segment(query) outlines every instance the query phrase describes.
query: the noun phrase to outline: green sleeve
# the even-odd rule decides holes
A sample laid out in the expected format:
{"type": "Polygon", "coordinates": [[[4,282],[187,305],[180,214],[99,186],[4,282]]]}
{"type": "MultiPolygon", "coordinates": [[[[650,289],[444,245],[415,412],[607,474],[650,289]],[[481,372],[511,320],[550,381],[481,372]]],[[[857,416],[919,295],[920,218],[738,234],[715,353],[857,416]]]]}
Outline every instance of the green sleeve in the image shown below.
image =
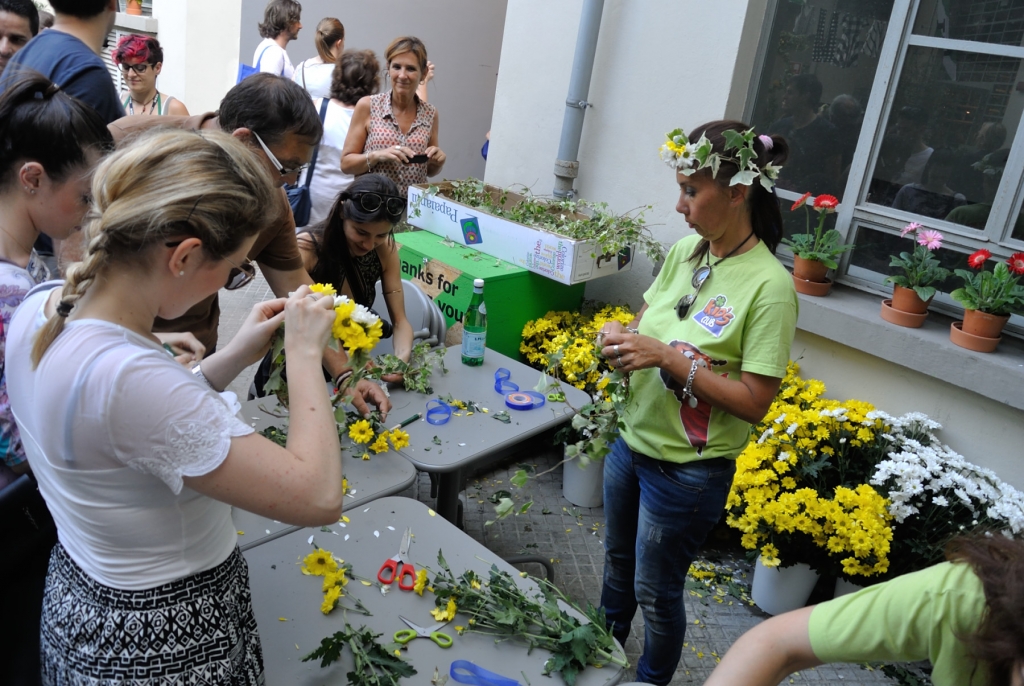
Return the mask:
{"type": "Polygon", "coordinates": [[[968,648],[958,637],[972,634],[976,630],[985,609],[984,589],[968,564],[947,562],[864,589],[857,593],[820,604],[811,613],[808,629],[812,649],[816,657],[824,662],[907,661],[929,659],[934,667],[933,682],[935,686],[979,685],[987,683],[987,673],[970,656],[968,648]]]}

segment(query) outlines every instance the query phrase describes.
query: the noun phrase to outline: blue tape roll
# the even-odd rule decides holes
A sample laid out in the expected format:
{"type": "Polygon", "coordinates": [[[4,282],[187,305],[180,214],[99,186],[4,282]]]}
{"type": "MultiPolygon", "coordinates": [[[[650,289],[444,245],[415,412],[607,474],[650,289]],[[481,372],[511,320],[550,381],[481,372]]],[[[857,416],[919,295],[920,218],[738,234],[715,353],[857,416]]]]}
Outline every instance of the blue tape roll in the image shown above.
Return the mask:
{"type": "Polygon", "coordinates": [[[517,391],[519,392],[510,393],[505,396],[505,405],[511,409],[524,411],[542,407],[546,402],[545,396],[539,393],[532,391],[517,391]]]}
{"type": "Polygon", "coordinates": [[[450,670],[450,676],[454,681],[475,686],[520,686],[518,681],[489,671],[467,660],[456,660],[451,663],[450,670]]]}
{"type": "Polygon", "coordinates": [[[507,368],[499,368],[494,375],[495,382],[494,387],[495,391],[503,395],[521,390],[518,385],[510,381],[511,373],[507,368]]]}
{"type": "Polygon", "coordinates": [[[446,403],[439,399],[432,399],[426,403],[426,420],[429,424],[436,425],[442,425],[448,422],[452,415],[452,408],[446,403]]]}

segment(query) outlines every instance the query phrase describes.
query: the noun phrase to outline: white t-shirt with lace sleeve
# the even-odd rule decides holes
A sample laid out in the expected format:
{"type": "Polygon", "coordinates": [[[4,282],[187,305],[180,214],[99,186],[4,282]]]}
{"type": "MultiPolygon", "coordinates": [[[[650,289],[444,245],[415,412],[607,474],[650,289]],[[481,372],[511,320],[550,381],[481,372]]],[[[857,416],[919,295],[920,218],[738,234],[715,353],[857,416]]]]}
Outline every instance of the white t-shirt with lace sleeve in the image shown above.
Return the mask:
{"type": "Polygon", "coordinates": [[[183,486],[183,477],[206,475],[221,465],[230,450],[231,438],[252,433],[252,428],[237,418],[225,400],[170,357],[159,345],[113,323],[96,320],[70,321],[34,371],[30,359],[32,338],[43,322],[42,309],[49,291],[30,294],[12,321],[7,342],[8,384],[12,409],[21,431],[29,463],[58,526],[58,537],[76,563],[96,581],[115,588],[138,590],[150,588],[214,567],[228,557],[238,541],[229,506],[183,486]]]}

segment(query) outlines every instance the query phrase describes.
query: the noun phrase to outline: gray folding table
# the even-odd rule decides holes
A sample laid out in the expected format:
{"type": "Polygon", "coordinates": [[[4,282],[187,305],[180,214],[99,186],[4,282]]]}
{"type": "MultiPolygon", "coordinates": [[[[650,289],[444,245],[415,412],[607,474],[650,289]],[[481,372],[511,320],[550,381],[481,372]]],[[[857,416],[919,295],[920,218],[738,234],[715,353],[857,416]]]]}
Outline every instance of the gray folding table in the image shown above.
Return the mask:
{"type": "MultiPolygon", "coordinates": [[[[267,683],[307,686],[348,683],[345,674],[353,668],[351,654],[346,648],[342,660],[322,669],[318,661],[302,662],[301,658],[318,647],[322,639],[344,629],[346,620],[355,630],[364,625],[383,636],[377,639],[382,645],[393,641],[393,633],[406,626],[397,618],[400,614],[425,627],[435,623],[429,613],[435,602],[429,590],[421,597],[392,585],[384,596],[377,583],[367,587],[353,579],[345,588],[348,603],[358,597],[373,616],[345,612],[339,607],[326,616],[320,610],[323,595],[321,577],[302,575],[298,562],[313,549],[308,539],[352,565],[355,576],[375,580],[383,561],[397,552],[406,527],[411,527],[413,536],[409,556],[417,569],[426,566],[436,571],[439,548],[456,577],[469,568],[487,577],[492,564],[509,573],[525,589],[536,589],[534,581],[519,577],[517,571],[493,553],[416,500],[390,496],[350,510],[348,524],[329,527],[339,536],[313,529],[297,531],[246,552],[253,602],[263,649],[267,683]]],[[[471,632],[459,637],[453,626],[468,624],[465,615],[459,614],[441,630],[453,637],[453,645],[446,650],[425,639],[412,640],[402,655],[419,672],[402,683],[428,684],[436,668],[447,675],[453,660],[469,660],[488,670],[525,684],[559,686],[563,681],[541,676],[549,652],[539,649],[528,655],[526,644],[511,640],[496,645],[492,637],[471,632]]],[[[613,685],[620,680],[622,669],[610,663],[602,668],[589,667],[579,675],[579,686],[613,685]]]]}
{"type": "MultiPolygon", "coordinates": [[[[351,445],[346,439],[343,443],[342,459],[343,473],[348,482],[349,494],[345,496],[343,507],[345,512],[378,498],[398,493],[409,487],[416,479],[416,469],[404,457],[392,451],[373,455],[368,462],[359,458],[363,451],[351,449],[351,445]]],[[[301,528],[233,507],[233,521],[239,533],[239,547],[243,552],[301,528]]],[[[276,417],[260,408],[265,408],[271,412],[282,412],[274,397],[256,399],[242,403],[241,417],[259,431],[271,426],[283,427],[287,425],[287,418],[276,417]]]]}
{"type": "MultiPolygon", "coordinates": [[[[430,378],[434,394],[427,396],[399,388],[391,390],[391,418],[404,418],[418,412],[426,415],[426,403],[430,399],[448,395],[465,402],[471,401],[488,409],[488,413],[457,410],[445,425],[432,425],[424,418],[406,427],[411,439],[410,445],[400,451],[419,469],[438,476],[437,512],[451,522],[456,522],[459,503],[458,496],[463,487],[467,470],[511,449],[526,439],[567,422],[574,413],[570,406],[578,408],[590,401],[587,394],[565,383],[560,384],[568,403],[547,401],[543,407],[522,411],[507,408],[502,394],[495,390],[495,372],[500,368],[509,369],[511,381],[524,390],[532,390],[542,377],[539,371],[488,348],[483,366],[473,367],[462,364],[458,346],[449,348],[444,361],[449,373],[443,375],[436,369],[430,378]],[[506,410],[512,419],[508,425],[495,419],[495,412],[506,410]]],[[[549,383],[555,383],[555,378],[547,377],[549,383]]]]}

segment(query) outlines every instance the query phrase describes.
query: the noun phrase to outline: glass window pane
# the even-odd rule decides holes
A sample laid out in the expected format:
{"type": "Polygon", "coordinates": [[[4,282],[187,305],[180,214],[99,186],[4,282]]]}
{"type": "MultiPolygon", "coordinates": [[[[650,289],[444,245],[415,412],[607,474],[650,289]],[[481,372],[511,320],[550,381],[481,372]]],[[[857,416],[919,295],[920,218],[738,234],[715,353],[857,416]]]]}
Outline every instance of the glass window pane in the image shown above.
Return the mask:
{"type": "MultiPolygon", "coordinates": [[[[891,257],[902,252],[911,252],[916,245],[908,238],[902,238],[898,235],[862,226],[858,226],[856,236],[856,247],[851,254],[851,267],[859,267],[888,276],[898,272],[898,269],[889,267],[891,257]]],[[[967,262],[968,254],[943,247],[934,252],[941,265],[951,270],[969,268],[967,262]]],[[[941,292],[948,293],[961,285],[960,279],[953,274],[943,282],[932,284],[941,292]]]]}
{"type": "Polygon", "coordinates": [[[825,0],[815,4],[781,1],[777,3],[774,22],[756,95],[752,122],[759,132],[769,131],[786,137],[790,145],[790,158],[779,177],[779,187],[799,193],[832,194],[841,199],[862,124],[864,110],[874,81],[879,55],[894,4],[893,0],[825,0]]]}
{"type": "Polygon", "coordinates": [[[910,46],[893,99],[893,104],[869,187],[867,201],[937,219],[941,219],[983,230],[1024,108],[1024,98],[1015,90],[1024,60],[1003,57],[910,46]]]}
{"type": "Polygon", "coordinates": [[[913,32],[919,35],[1018,46],[1024,45],[1024,0],[922,0],[915,20],[913,32]]]}

